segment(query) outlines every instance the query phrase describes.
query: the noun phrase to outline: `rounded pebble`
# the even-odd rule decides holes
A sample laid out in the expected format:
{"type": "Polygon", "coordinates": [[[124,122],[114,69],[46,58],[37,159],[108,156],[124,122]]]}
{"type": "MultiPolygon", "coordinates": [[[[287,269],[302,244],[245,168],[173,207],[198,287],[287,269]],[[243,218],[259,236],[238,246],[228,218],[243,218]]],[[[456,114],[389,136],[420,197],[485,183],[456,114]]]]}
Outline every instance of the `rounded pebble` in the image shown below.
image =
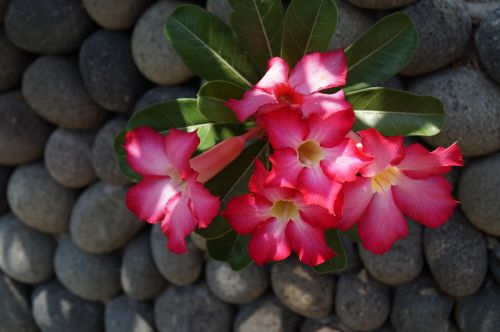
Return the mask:
{"type": "Polygon", "coordinates": [[[9,179],[12,172],[12,168],[3,166],[0,166],[0,214],[7,211],[9,208],[7,200],[7,188],[9,179]]]}
{"type": "Polygon", "coordinates": [[[138,112],[143,108],[163,101],[174,100],[178,98],[196,98],[197,88],[193,86],[189,85],[178,85],[174,86],[158,86],[151,89],[146,92],[137,102],[134,107],[134,112],[138,112]]]}
{"type": "Polygon", "coordinates": [[[224,21],[225,23],[229,25],[230,23],[230,18],[232,10],[232,9],[228,1],[224,0],[207,0],[206,3],[206,9],[210,12],[214,14],[224,21]]]}
{"type": "Polygon", "coordinates": [[[416,1],[417,0],[350,0],[348,1],[355,5],[363,8],[372,9],[380,9],[378,10],[390,9],[405,6],[410,4],[416,1]]]}
{"type": "Polygon", "coordinates": [[[466,0],[465,5],[466,3],[468,13],[471,18],[473,24],[478,25],[484,20],[485,20],[488,15],[498,8],[500,8],[500,2],[493,0],[466,0]]]}
{"type": "Polygon", "coordinates": [[[354,332],[354,331],[341,322],[339,318],[335,315],[331,315],[322,319],[316,320],[318,319],[311,319],[309,318],[305,320],[299,332],[354,332]]]}
{"type": "Polygon", "coordinates": [[[155,332],[154,321],[153,305],[149,303],[133,301],[124,296],[117,297],[107,304],[105,314],[105,328],[106,332],[155,332]]]}
{"type": "Polygon", "coordinates": [[[154,0],[82,0],[83,5],[89,15],[96,23],[105,28],[112,30],[126,30],[133,27],[137,19],[143,12],[154,0]]]}
{"type": "Polygon", "coordinates": [[[0,91],[3,91],[13,87],[20,82],[24,71],[29,64],[32,58],[31,55],[21,50],[9,41],[2,26],[0,26],[0,91]]]}
{"type": "Polygon", "coordinates": [[[498,260],[493,254],[491,255],[490,256],[489,264],[490,270],[492,275],[499,284],[500,282],[500,260],[498,260]]]}
{"type": "Polygon", "coordinates": [[[500,7],[490,13],[482,23],[478,29],[475,36],[475,44],[482,63],[485,67],[491,77],[500,83],[500,7]]]}
{"type": "Polygon", "coordinates": [[[345,48],[351,44],[371,27],[375,22],[375,20],[371,13],[351,5],[345,0],[337,0],[336,3],[338,14],[338,19],[336,29],[330,44],[330,49],[335,50],[333,49],[345,48]]]}
{"type": "Polygon", "coordinates": [[[5,15],[7,11],[10,1],[11,0],[0,0],[0,23],[2,23],[5,17],[5,15]]]}

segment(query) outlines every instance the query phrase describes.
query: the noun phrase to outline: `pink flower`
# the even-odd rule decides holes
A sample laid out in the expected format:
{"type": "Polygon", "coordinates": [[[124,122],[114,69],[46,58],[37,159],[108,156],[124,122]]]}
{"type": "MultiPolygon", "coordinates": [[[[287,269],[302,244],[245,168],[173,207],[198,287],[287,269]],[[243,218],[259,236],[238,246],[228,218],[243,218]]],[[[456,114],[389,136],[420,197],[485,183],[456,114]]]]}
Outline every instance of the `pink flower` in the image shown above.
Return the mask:
{"type": "Polygon", "coordinates": [[[350,229],[357,221],[359,235],[365,248],[373,253],[380,254],[389,250],[395,242],[408,234],[408,226],[403,214],[429,227],[439,227],[447,221],[457,203],[451,196],[451,186],[442,175],[450,170],[452,166],[463,166],[463,158],[456,143],[445,149],[440,147],[430,153],[418,143],[405,148],[402,137],[384,137],[376,129],[368,129],[360,132],[362,148],[364,152],[374,157],[373,162],[360,170],[361,176],[355,181],[344,185],[345,202],[343,215],[338,227],[344,230],[350,229]]]}
{"type": "Polygon", "coordinates": [[[333,215],[335,202],[342,188],[342,183],[355,180],[359,169],[367,165],[372,159],[359,151],[352,140],[346,137],[354,122],[354,115],[351,109],[337,112],[325,118],[317,114],[311,114],[307,120],[303,120],[299,112],[291,109],[284,108],[262,115],[261,120],[267,130],[269,139],[275,151],[270,158],[273,168],[269,181],[275,185],[291,188],[297,188],[304,194],[304,201],[308,204],[315,204],[325,208],[333,215]]]}
{"type": "Polygon", "coordinates": [[[233,110],[238,118],[243,121],[257,112],[258,115],[286,106],[301,110],[306,117],[313,113],[318,113],[328,115],[335,112],[351,108],[350,104],[345,101],[344,94],[342,90],[334,94],[325,94],[317,92],[326,89],[345,85],[347,70],[345,56],[343,50],[322,53],[317,52],[306,55],[299,61],[289,76],[289,66],[283,59],[276,57],[269,60],[267,73],[254,87],[246,92],[241,100],[229,99],[226,105],[233,110]]]}
{"type": "Polygon", "coordinates": [[[302,262],[312,266],[320,264],[331,258],[335,255],[332,249],[325,243],[324,230],[335,226],[336,220],[324,209],[318,206],[306,204],[300,192],[294,189],[277,187],[273,187],[266,184],[266,180],[269,176],[269,172],[265,170],[261,162],[257,160],[255,171],[249,183],[250,194],[234,198],[228,203],[227,210],[223,213],[236,232],[243,234],[252,234],[249,246],[250,257],[259,265],[272,261],[278,261],[287,258],[292,250],[296,252],[302,262]]]}

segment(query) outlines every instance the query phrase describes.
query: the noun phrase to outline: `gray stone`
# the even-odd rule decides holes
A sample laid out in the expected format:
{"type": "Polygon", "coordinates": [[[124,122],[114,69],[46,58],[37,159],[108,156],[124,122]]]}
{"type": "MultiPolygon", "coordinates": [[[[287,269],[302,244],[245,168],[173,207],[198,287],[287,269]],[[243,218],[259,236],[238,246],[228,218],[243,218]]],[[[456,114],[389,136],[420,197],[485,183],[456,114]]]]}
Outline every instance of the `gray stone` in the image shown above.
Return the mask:
{"type": "Polygon", "coordinates": [[[2,273],[0,269],[0,332],[36,332],[38,329],[33,320],[31,315],[31,311],[29,301],[29,291],[28,287],[20,283],[15,282],[2,273]]]}
{"type": "Polygon", "coordinates": [[[10,0],[0,0],[0,23],[2,23],[5,17],[5,15],[7,11],[8,7],[10,3],[10,0]]]}
{"type": "Polygon", "coordinates": [[[200,235],[195,232],[194,232],[190,234],[190,240],[196,248],[202,251],[207,251],[206,244],[206,240],[200,235]]]}
{"type": "Polygon", "coordinates": [[[470,17],[473,24],[479,25],[488,15],[496,9],[500,7],[500,3],[496,0],[466,0],[465,4],[470,17]]]}
{"type": "Polygon", "coordinates": [[[500,7],[489,14],[480,26],[475,35],[475,44],[482,63],[491,77],[500,83],[500,7]]]}
{"type": "Polygon", "coordinates": [[[371,331],[382,326],[389,315],[390,311],[390,301],[389,288],[370,277],[366,270],[362,270],[358,272],[351,272],[340,276],[338,282],[335,300],[335,311],[342,322],[352,329],[362,331],[371,331]]]}
{"type": "Polygon", "coordinates": [[[154,0],[82,0],[83,5],[87,12],[94,21],[104,28],[112,30],[126,30],[132,28],[138,18],[153,1],[154,0]]]}
{"type": "Polygon", "coordinates": [[[181,332],[230,332],[233,313],[232,307],[216,298],[202,283],[187,287],[170,287],[155,300],[155,320],[157,328],[159,332],[168,332],[172,331],[181,332]]]}
{"type": "Polygon", "coordinates": [[[272,295],[269,295],[243,306],[239,311],[234,322],[234,332],[259,332],[263,331],[270,332],[287,332],[296,331],[300,325],[301,317],[286,308],[272,295]]]}
{"type": "Polygon", "coordinates": [[[453,305],[453,300],[438,290],[433,281],[427,275],[423,275],[413,281],[396,287],[392,305],[391,322],[397,331],[406,332],[437,332],[448,331],[450,326],[449,318],[453,305]]]}
{"type": "Polygon", "coordinates": [[[150,242],[152,254],[157,267],[161,274],[171,283],[182,286],[191,284],[198,280],[203,270],[203,258],[199,250],[196,249],[192,243],[188,242],[188,252],[183,254],[176,254],[167,250],[167,238],[163,233],[159,224],[155,224],[151,229],[151,237],[150,242]]]}
{"type": "Polygon", "coordinates": [[[493,253],[497,260],[500,260],[500,243],[498,243],[495,248],[494,247],[493,253]]]}
{"type": "Polygon", "coordinates": [[[91,31],[93,27],[93,23],[88,16],[79,0],[54,0],[50,1],[28,0],[12,0],[8,9],[4,24],[10,40],[19,47],[28,51],[36,53],[63,53],[77,50],[83,40],[91,31]]]}
{"type": "Polygon", "coordinates": [[[158,270],[153,259],[150,247],[150,237],[149,230],[144,232],[129,243],[125,249],[122,260],[121,273],[121,283],[125,294],[130,298],[136,300],[145,300],[153,298],[165,288],[166,282],[158,270]]]}
{"type": "Polygon", "coordinates": [[[3,166],[0,166],[0,214],[7,211],[9,208],[7,200],[7,187],[10,176],[12,172],[12,168],[3,166]]]}
{"type": "Polygon", "coordinates": [[[19,90],[0,94],[0,165],[15,165],[27,162],[32,161],[42,156],[45,144],[50,134],[51,126],[44,121],[33,112],[24,101],[19,90]]]}
{"type": "Polygon", "coordinates": [[[220,18],[227,24],[229,25],[230,23],[230,18],[232,10],[231,6],[227,0],[207,0],[206,3],[206,9],[220,18]]]}
{"type": "Polygon", "coordinates": [[[338,19],[335,33],[330,44],[330,49],[335,50],[333,49],[345,48],[351,44],[371,27],[375,22],[373,15],[369,12],[351,5],[345,0],[337,0],[336,2],[338,13],[338,19]]]}
{"type": "Polygon", "coordinates": [[[500,194],[500,179],[498,176],[498,170],[500,166],[500,153],[495,154],[481,159],[474,160],[463,169],[458,192],[462,208],[465,214],[473,225],[479,229],[489,234],[496,236],[500,236],[500,204],[493,204],[491,203],[497,201],[500,194]]]}
{"type": "Polygon", "coordinates": [[[444,124],[440,133],[431,137],[425,137],[424,140],[434,146],[447,146],[458,140],[462,153],[466,156],[477,156],[487,154],[500,149],[500,99],[500,87],[478,70],[461,66],[454,69],[446,69],[420,78],[410,84],[410,91],[420,94],[431,95],[441,100],[444,106],[445,116],[444,124]]]}
{"type": "Polygon", "coordinates": [[[327,274],[319,274],[315,272],[310,268],[302,264],[296,258],[290,258],[285,261],[274,263],[271,268],[271,283],[274,292],[281,302],[291,310],[306,317],[319,319],[325,317],[331,312],[333,304],[334,281],[332,276],[327,274]]]}
{"type": "Polygon", "coordinates": [[[100,302],[87,301],[73,294],[61,285],[58,281],[55,280],[38,286],[34,289],[32,297],[33,316],[37,324],[43,332],[99,332],[103,331],[104,306],[100,302]]]}
{"type": "Polygon", "coordinates": [[[61,233],[67,230],[69,219],[74,202],[76,198],[76,191],[62,186],[53,180],[50,176],[42,162],[22,165],[15,170],[9,180],[7,192],[8,201],[12,211],[19,219],[31,227],[42,232],[53,234],[61,233]]]}
{"type": "Polygon", "coordinates": [[[28,227],[19,221],[10,213],[0,218],[0,268],[10,277],[23,283],[34,284],[45,281],[53,275],[53,258],[56,246],[56,243],[52,237],[41,233],[28,227]]]}
{"type": "Polygon", "coordinates": [[[147,106],[160,102],[170,100],[174,100],[178,98],[196,98],[197,88],[193,86],[189,85],[177,85],[175,86],[158,86],[151,89],[146,92],[137,102],[134,107],[134,112],[136,112],[147,106]]]}
{"type": "MultiPolygon", "coordinates": [[[[21,80],[23,72],[29,64],[32,58],[31,55],[21,50],[9,41],[2,26],[0,26],[0,91],[4,91],[17,85],[21,80]]],[[[1,14],[1,2],[0,0],[0,16],[1,14]]]]}
{"type": "MultiPolygon", "coordinates": [[[[376,330],[375,332],[396,332],[396,330],[390,325],[387,324],[382,327],[376,330]]],[[[451,329],[446,332],[455,332],[454,330],[451,330],[451,329]]],[[[456,331],[457,332],[459,332],[460,331],[456,331]]]]}
{"type": "Polygon", "coordinates": [[[386,9],[390,9],[405,6],[414,2],[416,1],[414,0],[350,0],[348,1],[355,5],[363,8],[372,9],[377,9],[381,10],[386,9]]]}
{"type": "Polygon", "coordinates": [[[364,266],[371,275],[376,279],[386,284],[393,285],[403,284],[412,280],[420,274],[424,265],[424,260],[422,246],[422,229],[420,225],[409,220],[409,235],[405,238],[396,242],[390,251],[382,255],[376,255],[359,246],[360,256],[364,266]]]}
{"type": "Polygon", "coordinates": [[[445,66],[457,59],[464,53],[468,43],[471,31],[471,21],[466,9],[462,1],[448,0],[421,0],[404,9],[404,12],[409,15],[416,27],[419,37],[419,44],[411,62],[400,72],[405,75],[419,75],[430,72],[445,66]]]}
{"type": "Polygon", "coordinates": [[[63,236],[59,241],[54,260],[55,273],[62,284],[71,292],[85,299],[93,301],[107,301],[120,292],[120,257],[117,253],[98,255],[90,254],[79,249],[71,240],[69,236],[63,236]]]}
{"type": "Polygon", "coordinates": [[[493,253],[490,255],[489,264],[490,270],[492,275],[499,284],[500,282],[500,260],[497,259],[493,253]]]}
{"type": "Polygon", "coordinates": [[[301,327],[300,332],[354,332],[354,331],[341,322],[339,318],[334,314],[318,320],[314,319],[306,319],[301,327]]]}
{"type": "Polygon", "coordinates": [[[106,332],[155,332],[154,322],[153,305],[145,302],[139,302],[129,299],[125,296],[117,297],[107,304],[105,315],[105,326],[106,332]]]}
{"type": "Polygon", "coordinates": [[[48,172],[54,180],[65,187],[74,188],[79,188],[84,187],[94,182],[97,178],[93,168],[91,157],[91,153],[95,132],[90,132],[76,131],[59,128],[53,132],[48,141],[45,148],[44,160],[48,172]]]}
{"type": "Polygon", "coordinates": [[[500,325],[500,285],[490,280],[488,280],[478,293],[458,301],[455,310],[455,318],[462,332],[463,331],[486,332],[495,332],[499,331],[500,325]]]}
{"type": "Polygon", "coordinates": [[[80,71],[83,77],[84,84],[92,98],[102,107],[108,110],[116,112],[126,112],[131,110],[134,104],[148,86],[147,82],[135,66],[130,47],[130,41],[127,35],[121,33],[109,31],[102,29],[94,33],[88,38],[84,42],[80,49],[79,58],[80,71]]]}
{"type": "Polygon", "coordinates": [[[132,37],[132,52],[135,63],[144,76],[154,83],[164,85],[169,85],[182,83],[194,75],[186,66],[171,44],[165,40],[164,30],[165,20],[177,6],[184,3],[176,0],[164,0],[157,3],[146,11],[139,19],[134,29],[132,37]]]}
{"type": "Polygon", "coordinates": [[[483,235],[468,224],[468,223],[459,211],[455,211],[450,220],[443,226],[436,229],[426,228],[424,232],[423,242],[425,255],[430,269],[435,280],[442,290],[451,295],[457,297],[461,297],[468,296],[476,292],[480,287],[485,277],[488,268],[486,241],[483,235]]]}
{"type": "Polygon", "coordinates": [[[83,85],[82,79],[79,72],[77,63],[74,59],[60,56],[42,56],[32,63],[23,75],[22,90],[26,101],[33,110],[40,116],[50,122],[63,127],[73,129],[87,129],[97,127],[104,119],[106,111],[97,105],[90,97],[83,85]]]}
{"type": "Polygon", "coordinates": [[[266,290],[270,284],[268,271],[264,268],[258,266],[253,263],[241,271],[233,271],[227,263],[215,261],[210,259],[206,265],[205,276],[207,284],[211,291],[219,298],[225,302],[237,304],[243,304],[251,302],[261,296],[266,290]]]}

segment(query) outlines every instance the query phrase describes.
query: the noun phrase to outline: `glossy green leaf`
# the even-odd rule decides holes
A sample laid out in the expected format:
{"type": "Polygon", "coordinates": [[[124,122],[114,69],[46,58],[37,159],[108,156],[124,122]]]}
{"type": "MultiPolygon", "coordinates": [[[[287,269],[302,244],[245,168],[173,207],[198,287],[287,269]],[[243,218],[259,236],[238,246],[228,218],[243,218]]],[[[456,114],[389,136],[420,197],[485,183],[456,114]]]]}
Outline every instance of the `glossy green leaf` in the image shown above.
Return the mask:
{"type": "Polygon", "coordinates": [[[231,25],[241,43],[257,66],[261,73],[265,72],[267,63],[270,58],[280,55],[284,15],[283,7],[280,0],[228,0],[233,9],[231,20],[231,25]]]}
{"type": "Polygon", "coordinates": [[[207,240],[206,243],[207,251],[210,257],[216,260],[227,262],[233,270],[240,271],[249,265],[252,261],[249,255],[248,248],[248,244],[250,239],[250,235],[241,235],[231,230],[229,233],[215,240],[207,240]]]}
{"type": "Polygon", "coordinates": [[[444,119],[444,112],[442,103],[436,98],[429,96],[422,96],[407,92],[385,88],[375,87],[353,92],[346,94],[346,99],[352,104],[356,117],[356,121],[354,127],[355,130],[360,130],[368,128],[376,128],[383,134],[388,136],[397,135],[412,136],[410,135],[427,136],[436,135],[441,129],[444,119]]]}
{"type": "Polygon", "coordinates": [[[334,0],[292,0],[285,16],[281,56],[292,66],[301,58],[308,53],[316,51],[327,51],[335,31],[337,20],[337,9],[334,0]]]}
{"type": "Polygon", "coordinates": [[[124,176],[133,181],[138,182],[142,177],[134,171],[128,164],[125,149],[123,148],[125,139],[126,130],[124,129],[119,132],[115,138],[113,143],[114,147],[115,154],[120,170],[124,176]]]}
{"type": "Polygon", "coordinates": [[[413,56],[417,46],[418,40],[417,32],[411,19],[405,13],[394,13],[383,18],[374,25],[364,34],[354,42],[351,46],[346,49],[346,56],[348,68],[347,82],[347,86],[365,87],[387,79],[396,74],[407,65],[413,56]]]}
{"type": "Polygon", "coordinates": [[[223,80],[232,82],[245,87],[249,87],[258,80],[258,72],[249,58],[239,44],[230,27],[215,15],[195,5],[181,5],[170,15],[167,21],[165,31],[167,37],[186,65],[196,74],[208,80],[223,80]]]}
{"type": "Polygon", "coordinates": [[[347,257],[346,252],[342,243],[339,232],[335,229],[330,229],[325,232],[326,243],[330,246],[337,255],[331,259],[313,268],[316,272],[321,273],[329,273],[341,270],[345,268],[347,264],[347,257]]]}
{"type": "Polygon", "coordinates": [[[198,107],[201,113],[208,119],[212,121],[221,121],[233,123],[239,123],[240,121],[236,117],[233,111],[224,105],[229,98],[240,99],[246,91],[237,85],[226,81],[209,81],[202,85],[198,93],[198,107]]]}

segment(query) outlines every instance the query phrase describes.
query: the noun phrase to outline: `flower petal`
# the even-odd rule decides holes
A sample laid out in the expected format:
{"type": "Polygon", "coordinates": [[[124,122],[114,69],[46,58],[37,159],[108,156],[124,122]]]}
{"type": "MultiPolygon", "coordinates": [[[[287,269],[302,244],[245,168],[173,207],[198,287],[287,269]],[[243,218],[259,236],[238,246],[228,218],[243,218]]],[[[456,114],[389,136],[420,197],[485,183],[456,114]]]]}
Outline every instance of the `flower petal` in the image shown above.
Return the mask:
{"type": "Polygon", "coordinates": [[[272,261],[278,261],[286,259],[291,254],[291,249],[285,235],[286,223],[277,221],[274,217],[259,225],[254,232],[249,243],[249,253],[252,259],[259,265],[272,261]]]}
{"type": "Polygon", "coordinates": [[[162,135],[150,127],[140,127],[126,133],[124,148],[127,154],[127,160],[132,169],[138,173],[144,176],[150,175],[165,176],[169,175],[169,173],[171,162],[165,149],[164,140],[162,135]]]}
{"type": "Polygon", "coordinates": [[[254,172],[251,177],[248,185],[250,192],[260,194],[262,195],[264,188],[265,183],[269,175],[269,171],[265,168],[263,164],[260,160],[256,160],[255,163],[255,167],[254,172]]]}
{"type": "Polygon", "coordinates": [[[279,84],[287,83],[288,80],[289,68],[288,64],[280,57],[272,57],[268,62],[267,67],[267,71],[260,81],[256,85],[256,87],[266,90],[270,93],[275,86],[279,84]]]}
{"type": "Polygon", "coordinates": [[[272,163],[273,167],[269,176],[267,180],[267,184],[274,186],[293,188],[297,186],[298,176],[303,167],[298,158],[295,150],[291,148],[276,149],[273,154],[268,158],[272,163]]]}
{"type": "Polygon", "coordinates": [[[290,75],[289,84],[297,91],[306,95],[325,89],[345,85],[347,72],[347,67],[344,50],[339,50],[330,52],[317,52],[311,53],[303,57],[296,65],[290,75]]]}
{"type": "Polygon", "coordinates": [[[279,110],[264,114],[260,118],[265,128],[266,128],[269,139],[273,148],[278,149],[288,147],[295,148],[303,141],[307,134],[307,126],[304,124],[300,113],[290,108],[282,108],[279,110]]]}
{"type": "Polygon", "coordinates": [[[196,179],[195,173],[188,179],[188,188],[189,196],[191,204],[190,207],[194,214],[197,220],[197,223],[200,228],[206,228],[212,221],[216,217],[219,212],[220,206],[220,202],[219,198],[214,196],[200,183],[196,179]]]}
{"type": "Polygon", "coordinates": [[[337,199],[340,194],[342,188],[341,184],[328,178],[323,172],[320,166],[316,167],[304,168],[300,174],[298,182],[300,185],[300,189],[304,196],[304,202],[307,204],[312,204],[321,206],[325,208],[334,216],[339,216],[338,205],[337,199]]]}
{"type": "Polygon", "coordinates": [[[302,111],[306,118],[312,114],[318,114],[322,116],[328,116],[340,111],[352,109],[352,106],[345,99],[345,95],[343,89],[333,94],[314,93],[314,94],[303,96],[302,111]]]}
{"type": "Polygon", "coordinates": [[[376,129],[371,128],[359,132],[362,140],[362,146],[363,152],[373,157],[374,157],[373,161],[367,166],[360,170],[361,174],[366,177],[372,177],[384,170],[390,165],[398,164],[404,156],[403,138],[399,136],[385,137],[380,134],[376,129]]]}
{"type": "Polygon", "coordinates": [[[371,200],[374,194],[371,188],[371,179],[369,178],[358,177],[354,182],[346,183],[343,185],[344,199],[344,203],[343,214],[337,226],[340,230],[347,231],[357,223],[365,211],[371,200]]]}
{"type": "Polygon", "coordinates": [[[323,230],[329,229],[335,227],[336,227],[339,218],[333,216],[324,208],[317,205],[313,205],[299,204],[295,203],[299,209],[300,217],[306,222],[310,224],[323,230]]]}
{"type": "Polygon", "coordinates": [[[267,104],[277,103],[277,101],[272,95],[261,89],[257,88],[252,88],[244,93],[242,100],[230,99],[225,103],[225,106],[233,110],[236,116],[240,121],[244,121],[251,116],[255,114],[260,107],[267,104]]]}
{"type": "Polygon", "coordinates": [[[351,109],[337,112],[325,118],[324,118],[317,114],[313,114],[308,118],[309,132],[308,139],[318,142],[321,147],[332,147],[343,140],[352,128],[355,120],[354,112],[351,109]]]}
{"type": "Polygon", "coordinates": [[[334,251],[326,244],[323,231],[310,225],[303,221],[296,221],[294,220],[289,222],[286,228],[286,235],[293,249],[297,254],[301,262],[307,265],[316,266],[330,259],[335,256],[334,251]]]}
{"type": "Polygon", "coordinates": [[[189,160],[191,156],[197,148],[200,142],[198,135],[194,132],[189,133],[173,128],[171,128],[165,139],[165,148],[171,162],[174,167],[179,173],[183,179],[190,175],[193,171],[190,166],[189,160]]]}
{"type": "Polygon", "coordinates": [[[256,227],[270,218],[270,211],[272,207],[272,204],[260,195],[244,194],[244,195],[232,198],[228,203],[226,209],[222,214],[228,221],[237,233],[246,234],[253,232],[256,227]]]}
{"type": "Polygon", "coordinates": [[[165,216],[161,224],[161,228],[168,239],[167,246],[168,249],[173,252],[179,254],[187,252],[185,237],[195,230],[196,226],[196,221],[192,211],[190,208],[190,200],[187,194],[177,193],[167,203],[165,212],[165,216]]]}
{"type": "Polygon", "coordinates": [[[399,180],[398,184],[392,187],[394,199],[398,207],[407,215],[413,219],[429,227],[438,227],[444,224],[450,217],[454,209],[458,202],[453,199],[451,195],[451,186],[447,180],[442,176],[433,176],[426,179],[415,180],[401,174],[399,180]]]}

